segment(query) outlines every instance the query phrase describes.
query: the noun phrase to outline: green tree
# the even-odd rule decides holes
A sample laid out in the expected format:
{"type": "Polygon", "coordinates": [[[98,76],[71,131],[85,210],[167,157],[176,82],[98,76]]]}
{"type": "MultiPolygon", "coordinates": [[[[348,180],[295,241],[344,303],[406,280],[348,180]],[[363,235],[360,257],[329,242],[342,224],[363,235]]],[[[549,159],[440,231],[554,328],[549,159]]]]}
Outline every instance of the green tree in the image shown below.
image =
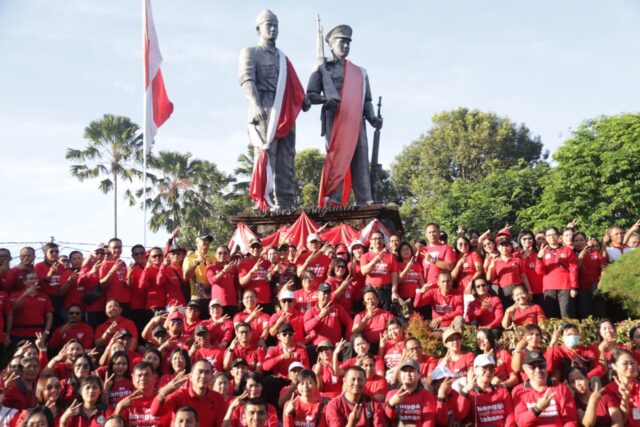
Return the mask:
{"type": "Polygon", "coordinates": [[[585,121],[558,150],[553,157],[557,164],[544,182],[544,189],[540,202],[522,213],[521,217],[528,225],[536,228],[554,225],[565,224],[574,218],[578,218],[585,232],[601,236],[605,229],[616,224],[628,229],[640,216],[640,114],[624,114],[616,116],[601,117],[585,121]]]}
{"type": "Polygon", "coordinates": [[[238,164],[233,172],[236,177],[236,181],[233,185],[233,191],[238,194],[243,194],[248,196],[255,158],[253,146],[249,144],[247,147],[247,152],[240,155],[237,160],[238,164]]]}
{"type": "MultiPolygon", "coordinates": [[[[150,229],[155,232],[162,228],[169,232],[177,226],[181,227],[180,242],[191,245],[200,231],[206,231],[212,234],[217,242],[227,237],[229,226],[222,208],[230,197],[228,187],[234,181],[231,177],[219,171],[216,165],[208,161],[192,158],[191,153],[181,153],[161,150],[158,154],[149,158],[148,165],[153,174],[150,180],[152,184],[147,190],[147,198],[146,203],[151,215],[149,222],[150,229]]],[[[142,196],[143,190],[138,190],[137,197],[142,196]]]]}
{"type": "Polygon", "coordinates": [[[319,186],[325,155],[315,148],[310,148],[296,152],[295,165],[295,175],[297,187],[297,206],[304,208],[312,208],[316,207],[318,200],[319,186]]]}
{"type": "MultiPolygon", "coordinates": [[[[434,220],[454,224],[453,217],[463,219],[464,203],[455,196],[465,194],[473,198],[477,197],[467,193],[470,185],[483,180],[492,173],[515,168],[515,170],[532,167],[544,162],[546,155],[539,137],[532,137],[529,130],[524,124],[516,125],[507,117],[500,117],[495,114],[461,108],[434,115],[432,128],[424,135],[403,149],[391,166],[391,176],[401,203],[401,213],[405,221],[405,228],[411,236],[421,235],[423,225],[434,220]]],[[[509,215],[504,213],[495,215],[496,219],[509,215]]]]}
{"type": "MultiPolygon", "coordinates": [[[[118,202],[118,191],[119,179],[131,182],[134,177],[141,177],[142,173],[139,168],[143,161],[143,147],[142,134],[138,132],[140,128],[127,117],[106,114],[99,120],[92,121],[84,130],[84,138],[88,141],[88,145],[83,149],[67,149],[66,158],[74,163],[70,168],[71,175],[82,181],[102,176],[106,177],[100,181],[99,190],[106,194],[112,190],[114,194],[113,204],[114,214],[114,236],[117,236],[118,202]]],[[[131,191],[126,189],[123,196],[131,205],[136,202],[131,191]]]]}
{"type": "Polygon", "coordinates": [[[601,284],[603,295],[621,302],[627,313],[633,318],[640,318],[640,250],[635,250],[625,254],[613,263],[607,267],[606,273],[602,277],[601,284]]]}

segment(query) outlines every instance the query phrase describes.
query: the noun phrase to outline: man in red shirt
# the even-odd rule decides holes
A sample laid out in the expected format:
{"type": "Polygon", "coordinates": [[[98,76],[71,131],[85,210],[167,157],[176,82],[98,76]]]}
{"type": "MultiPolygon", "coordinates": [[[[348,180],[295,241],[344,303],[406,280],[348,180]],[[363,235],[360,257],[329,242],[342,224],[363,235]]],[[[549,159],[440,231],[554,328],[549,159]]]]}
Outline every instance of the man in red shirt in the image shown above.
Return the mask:
{"type": "Polygon", "coordinates": [[[131,251],[133,262],[127,269],[126,281],[130,291],[131,304],[130,307],[130,318],[135,324],[139,331],[143,330],[146,323],[151,319],[146,309],[146,291],[141,284],[140,280],[147,263],[147,254],[144,246],[138,243],[132,247],[131,251]]]}
{"type": "Polygon", "coordinates": [[[424,388],[421,383],[420,367],[417,361],[411,359],[407,359],[399,365],[399,375],[401,387],[387,393],[385,401],[386,405],[385,412],[392,426],[401,425],[419,425],[423,427],[435,427],[436,413],[436,399],[434,394],[424,388]]]}
{"type": "Polygon", "coordinates": [[[440,231],[438,225],[431,223],[426,226],[427,246],[421,248],[418,253],[418,261],[422,264],[425,284],[426,283],[433,287],[437,283],[437,279],[440,272],[444,270],[451,272],[456,262],[456,257],[452,248],[448,245],[440,241],[440,231]]]}
{"type": "Polygon", "coordinates": [[[137,328],[133,322],[122,315],[123,310],[117,299],[111,299],[106,303],[105,312],[108,320],[97,327],[95,333],[95,345],[99,348],[104,348],[112,338],[116,332],[125,329],[133,336],[133,345],[127,351],[133,351],[137,348],[138,336],[138,332],[137,328]]]}
{"type": "Polygon", "coordinates": [[[390,320],[394,318],[393,314],[385,309],[380,307],[380,301],[377,288],[367,287],[364,291],[364,298],[365,310],[356,315],[353,322],[352,334],[362,334],[367,341],[372,344],[374,348],[373,352],[377,354],[378,344],[381,335],[385,330],[390,320]]]}
{"type": "Polygon", "coordinates": [[[157,416],[175,414],[178,409],[184,406],[190,406],[196,410],[199,415],[199,427],[220,427],[227,409],[227,405],[222,396],[218,393],[210,389],[213,378],[213,370],[210,363],[205,360],[200,360],[193,364],[189,377],[184,373],[178,373],[169,383],[159,390],[151,405],[151,414],[157,416]],[[187,380],[191,380],[185,387],[181,387],[187,380]]]}
{"type": "Polygon", "coordinates": [[[239,283],[242,289],[251,289],[255,291],[257,298],[257,303],[263,307],[265,313],[273,314],[275,310],[273,305],[270,285],[267,279],[267,274],[269,266],[269,262],[261,257],[262,251],[262,243],[257,239],[250,240],[250,256],[240,263],[239,268],[239,283]]]}
{"type": "Polygon", "coordinates": [[[224,246],[219,246],[216,250],[216,257],[217,261],[211,264],[207,268],[207,279],[211,287],[211,300],[218,300],[222,305],[225,314],[232,316],[237,312],[238,308],[237,288],[238,280],[238,272],[237,263],[230,261],[230,256],[229,249],[224,246]]]}
{"type": "Polygon", "coordinates": [[[146,293],[145,306],[146,310],[149,311],[163,310],[166,306],[166,290],[163,283],[158,283],[157,278],[160,269],[162,265],[164,256],[161,247],[154,247],[150,250],[148,260],[139,280],[139,287],[146,293]]]}
{"type": "Polygon", "coordinates": [[[366,373],[361,367],[353,366],[347,369],[344,379],[343,392],[342,394],[334,398],[326,405],[325,418],[327,425],[335,426],[363,427],[367,426],[386,427],[387,423],[382,404],[370,396],[364,393],[364,388],[366,380],[366,373]]]}
{"type": "Polygon", "coordinates": [[[8,249],[4,248],[0,248],[0,290],[4,291],[6,289],[5,284],[7,275],[10,269],[10,263],[12,258],[11,253],[8,249]]]}
{"type": "Polygon", "coordinates": [[[301,253],[298,257],[296,261],[298,277],[302,277],[303,273],[308,270],[312,270],[315,276],[314,288],[318,286],[320,283],[324,282],[328,274],[331,259],[323,253],[320,239],[318,235],[314,233],[309,235],[307,238],[307,250],[301,253]]]}
{"type": "Polygon", "coordinates": [[[159,416],[151,414],[151,406],[154,399],[155,391],[155,385],[157,379],[151,364],[147,362],[139,362],[133,369],[132,381],[136,391],[119,401],[115,408],[114,414],[122,416],[125,422],[128,427],[152,427],[160,425],[167,425],[170,421],[170,415],[159,416]]]}
{"type": "Polygon", "coordinates": [[[122,241],[117,238],[112,238],[108,243],[107,259],[102,264],[99,271],[100,286],[105,289],[105,295],[107,300],[112,299],[116,299],[120,304],[125,315],[128,317],[130,308],[131,294],[130,290],[127,284],[127,267],[125,262],[121,259],[122,251],[122,241]]]}
{"type": "Polygon", "coordinates": [[[337,343],[343,337],[349,339],[352,327],[352,319],[341,305],[332,304],[330,300],[331,286],[326,283],[322,283],[318,289],[318,298],[316,306],[305,312],[304,319],[304,324],[307,334],[311,336],[313,340],[313,345],[316,345],[322,341],[327,339],[333,343],[337,343]]]}
{"type": "Polygon", "coordinates": [[[209,329],[211,335],[210,337],[211,343],[222,348],[226,348],[232,340],[234,335],[234,326],[228,314],[223,314],[223,309],[221,301],[213,298],[209,303],[209,310],[210,318],[202,323],[204,325],[209,329]]]}
{"type": "Polygon", "coordinates": [[[52,242],[48,242],[43,246],[44,258],[42,262],[35,264],[34,270],[38,275],[40,287],[41,291],[49,297],[54,309],[54,325],[58,325],[62,323],[62,319],[60,315],[63,305],[63,300],[59,292],[62,284],[62,280],[65,276],[65,267],[62,263],[58,262],[59,256],[59,249],[58,245],[52,242]]]}
{"type": "Polygon", "coordinates": [[[529,380],[515,387],[512,392],[512,397],[514,409],[514,418],[518,421],[518,425],[527,426],[547,426],[574,427],[578,426],[575,400],[568,386],[549,379],[545,358],[540,351],[535,350],[528,353],[525,357],[523,368],[529,380]]]}
{"type": "Polygon", "coordinates": [[[579,366],[586,372],[589,378],[598,377],[605,377],[607,370],[608,361],[599,361],[599,352],[590,346],[580,345],[580,338],[579,331],[576,325],[569,323],[563,325],[560,331],[562,335],[563,344],[559,346],[554,346],[558,334],[554,331],[552,340],[545,354],[548,370],[552,377],[560,381],[564,381],[567,377],[568,371],[574,366],[579,366]]]}
{"type": "Polygon", "coordinates": [[[53,307],[47,295],[39,290],[38,279],[37,273],[31,272],[26,275],[24,279],[25,287],[23,291],[16,292],[10,295],[11,313],[7,321],[7,330],[14,344],[24,339],[28,339],[32,340],[36,337],[36,333],[43,332],[46,339],[51,331],[53,319],[53,307]]]}
{"type": "Polygon", "coordinates": [[[247,323],[241,322],[235,325],[236,338],[231,342],[226,352],[224,360],[224,366],[225,370],[230,370],[232,363],[235,359],[241,359],[245,360],[249,369],[262,375],[263,369],[263,365],[265,354],[264,349],[252,343],[252,331],[251,326],[247,323]]]}
{"type": "Polygon", "coordinates": [[[374,287],[377,291],[383,308],[387,311],[391,309],[391,302],[398,299],[398,266],[396,256],[390,253],[385,249],[384,242],[384,236],[380,231],[371,232],[370,251],[362,255],[360,261],[361,271],[365,276],[365,282],[367,286],[374,287]]]}
{"type": "Polygon", "coordinates": [[[25,289],[24,288],[24,277],[29,273],[34,271],[35,251],[32,247],[24,247],[20,250],[19,255],[20,263],[15,267],[11,268],[6,274],[5,281],[5,290],[9,293],[25,289]]]}
{"type": "Polygon", "coordinates": [[[283,289],[279,294],[280,310],[272,315],[269,321],[269,334],[274,337],[278,336],[278,331],[281,325],[285,323],[291,324],[294,330],[294,341],[299,344],[306,344],[306,340],[304,328],[304,315],[296,308],[296,304],[293,292],[287,289],[283,289]]]}
{"type": "Polygon", "coordinates": [[[72,305],[68,308],[67,315],[68,319],[66,323],[54,330],[48,343],[48,348],[53,351],[59,351],[70,339],[75,339],[79,341],[84,349],[88,349],[94,346],[94,330],[87,324],[82,321],[82,317],[83,313],[80,305],[72,305]]]}
{"type": "Polygon", "coordinates": [[[417,308],[431,304],[432,306],[432,315],[431,328],[442,328],[447,327],[452,324],[461,326],[464,307],[462,295],[452,288],[453,282],[451,275],[447,270],[440,272],[437,278],[438,282],[438,288],[429,289],[429,284],[425,284],[422,288],[416,289],[416,296],[414,300],[414,307],[417,308]]]}

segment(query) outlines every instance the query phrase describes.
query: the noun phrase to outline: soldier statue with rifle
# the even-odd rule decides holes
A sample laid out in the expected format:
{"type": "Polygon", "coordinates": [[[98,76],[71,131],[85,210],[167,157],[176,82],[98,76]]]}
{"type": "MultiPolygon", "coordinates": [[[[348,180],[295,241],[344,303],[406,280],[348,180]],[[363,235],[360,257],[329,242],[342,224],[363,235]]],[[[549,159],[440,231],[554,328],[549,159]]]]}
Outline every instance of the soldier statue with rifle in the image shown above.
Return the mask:
{"type": "Polygon", "coordinates": [[[325,59],[322,47],[322,30],[318,22],[319,43],[318,48],[319,65],[310,78],[307,88],[307,97],[312,104],[321,104],[322,135],[326,138],[327,155],[323,168],[320,186],[319,207],[346,206],[352,186],[357,206],[373,203],[371,179],[369,171],[368,148],[365,120],[378,131],[382,126],[383,120],[374,110],[369,82],[366,71],[347,60],[350,49],[352,30],[348,25],[340,25],[327,32],[326,41],[330,47],[332,59],[325,59]]]}

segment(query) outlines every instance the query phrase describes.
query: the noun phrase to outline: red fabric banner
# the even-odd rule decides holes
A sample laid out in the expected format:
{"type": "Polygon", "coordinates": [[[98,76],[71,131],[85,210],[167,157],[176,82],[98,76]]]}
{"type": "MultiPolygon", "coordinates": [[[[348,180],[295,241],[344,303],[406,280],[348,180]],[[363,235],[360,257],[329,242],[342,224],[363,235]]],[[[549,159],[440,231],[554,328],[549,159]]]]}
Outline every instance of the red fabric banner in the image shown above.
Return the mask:
{"type": "Polygon", "coordinates": [[[347,204],[351,188],[350,165],[358,142],[363,112],[363,104],[364,76],[362,70],[357,66],[345,60],[344,80],[341,93],[341,101],[337,109],[330,137],[330,143],[323,167],[320,185],[318,206],[322,209],[325,205],[325,199],[337,190],[340,184],[344,179],[344,188],[341,202],[343,206],[347,204]]]}

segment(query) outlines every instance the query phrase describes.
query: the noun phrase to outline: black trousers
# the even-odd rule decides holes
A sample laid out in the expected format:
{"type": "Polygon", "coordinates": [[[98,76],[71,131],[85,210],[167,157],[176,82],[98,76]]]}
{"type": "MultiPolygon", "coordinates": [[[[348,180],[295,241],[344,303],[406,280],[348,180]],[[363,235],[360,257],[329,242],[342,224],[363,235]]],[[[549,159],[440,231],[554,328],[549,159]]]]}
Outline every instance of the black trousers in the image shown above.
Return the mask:
{"type": "Polygon", "coordinates": [[[547,317],[560,318],[576,318],[576,311],[574,298],[570,297],[570,290],[548,290],[544,292],[544,310],[547,317]]]}

